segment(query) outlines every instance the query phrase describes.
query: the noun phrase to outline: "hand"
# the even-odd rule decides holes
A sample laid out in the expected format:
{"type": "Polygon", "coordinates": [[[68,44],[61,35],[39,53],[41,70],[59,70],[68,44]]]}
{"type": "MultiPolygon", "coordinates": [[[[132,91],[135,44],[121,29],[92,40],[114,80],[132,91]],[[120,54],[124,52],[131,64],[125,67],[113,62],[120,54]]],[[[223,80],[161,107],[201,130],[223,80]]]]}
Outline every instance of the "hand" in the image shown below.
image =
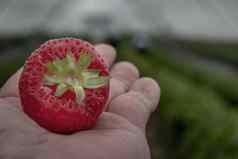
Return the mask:
{"type": "Polygon", "coordinates": [[[18,91],[18,81],[21,70],[11,77],[2,88],[0,92],[0,158],[3,159],[7,158],[26,159],[106,159],[150,159],[150,153],[145,134],[145,130],[146,124],[151,112],[155,110],[159,100],[160,92],[159,86],[153,79],[147,78],[139,78],[139,73],[136,67],[130,63],[126,62],[120,62],[113,65],[116,55],[115,50],[110,46],[101,44],[96,47],[105,59],[108,66],[111,67],[111,74],[112,78],[110,82],[111,89],[110,94],[110,98],[105,112],[101,114],[98,122],[95,128],[90,130],[84,131],[70,135],[61,135],[50,132],[39,126],[32,120],[28,116],[24,114],[21,108],[18,91]]]}

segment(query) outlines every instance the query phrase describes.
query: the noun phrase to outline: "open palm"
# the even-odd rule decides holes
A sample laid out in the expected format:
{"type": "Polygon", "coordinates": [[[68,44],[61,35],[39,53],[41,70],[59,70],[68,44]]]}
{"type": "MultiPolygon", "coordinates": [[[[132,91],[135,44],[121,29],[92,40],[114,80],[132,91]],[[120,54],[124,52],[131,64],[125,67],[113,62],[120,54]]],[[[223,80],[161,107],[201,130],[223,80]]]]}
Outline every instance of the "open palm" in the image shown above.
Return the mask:
{"type": "Polygon", "coordinates": [[[101,53],[109,67],[111,67],[111,74],[112,78],[110,82],[111,89],[110,92],[110,98],[104,112],[101,115],[97,124],[93,129],[84,131],[70,135],[61,135],[50,132],[38,125],[26,115],[22,112],[18,95],[18,80],[21,70],[11,77],[2,88],[0,92],[0,159],[8,158],[21,159],[67,159],[92,159],[96,158],[103,159],[150,159],[150,153],[145,134],[146,123],[151,113],[157,106],[160,92],[159,87],[155,81],[149,78],[139,78],[139,72],[135,66],[127,62],[121,62],[113,65],[116,55],[115,50],[110,46],[101,44],[95,47],[101,53]]]}

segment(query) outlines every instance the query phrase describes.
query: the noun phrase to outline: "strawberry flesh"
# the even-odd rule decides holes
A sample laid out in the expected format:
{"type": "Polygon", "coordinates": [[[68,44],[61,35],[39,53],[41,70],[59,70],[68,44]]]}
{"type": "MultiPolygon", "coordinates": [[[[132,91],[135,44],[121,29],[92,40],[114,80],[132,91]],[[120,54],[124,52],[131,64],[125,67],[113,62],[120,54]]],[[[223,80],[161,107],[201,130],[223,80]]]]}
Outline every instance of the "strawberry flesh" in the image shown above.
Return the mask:
{"type": "MultiPolygon", "coordinates": [[[[85,53],[90,54],[90,62],[87,66],[86,70],[97,70],[99,73],[96,78],[105,78],[109,76],[108,70],[103,60],[92,45],[87,42],[73,38],[63,38],[59,39],[49,40],[38,49],[33,52],[24,65],[24,69],[21,75],[19,83],[19,88],[22,106],[25,113],[41,126],[51,131],[58,133],[68,134],[76,132],[80,130],[92,128],[96,123],[99,116],[102,112],[104,108],[109,95],[109,81],[107,80],[102,84],[100,85],[91,79],[87,82],[88,78],[84,78],[86,84],[78,83],[78,78],[73,78],[76,82],[80,92],[85,96],[77,96],[77,92],[73,84],[66,87],[60,87],[65,89],[60,90],[59,85],[63,82],[46,84],[45,76],[54,76],[49,71],[49,65],[58,60],[60,65],[70,55],[74,62],[75,65],[85,53]]],[[[68,79],[69,74],[63,76],[63,79],[68,79]]],[[[66,69],[67,64],[62,68],[66,69]]],[[[79,69],[73,69],[74,71],[79,69]]]]}

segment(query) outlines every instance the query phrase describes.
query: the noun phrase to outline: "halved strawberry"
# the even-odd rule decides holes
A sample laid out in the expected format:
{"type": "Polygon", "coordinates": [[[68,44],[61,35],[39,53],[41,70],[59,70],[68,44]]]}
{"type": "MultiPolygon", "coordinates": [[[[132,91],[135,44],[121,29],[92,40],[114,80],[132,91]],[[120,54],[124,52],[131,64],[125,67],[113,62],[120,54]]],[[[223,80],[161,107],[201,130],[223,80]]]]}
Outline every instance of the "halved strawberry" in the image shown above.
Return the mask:
{"type": "Polygon", "coordinates": [[[87,42],[73,38],[65,38],[59,39],[49,40],[38,49],[33,52],[24,65],[24,69],[20,77],[19,86],[21,101],[24,112],[28,115],[41,126],[51,131],[59,133],[72,133],[84,129],[92,128],[95,124],[105,105],[109,95],[109,75],[108,70],[104,63],[103,59],[99,55],[93,46],[87,42]]]}

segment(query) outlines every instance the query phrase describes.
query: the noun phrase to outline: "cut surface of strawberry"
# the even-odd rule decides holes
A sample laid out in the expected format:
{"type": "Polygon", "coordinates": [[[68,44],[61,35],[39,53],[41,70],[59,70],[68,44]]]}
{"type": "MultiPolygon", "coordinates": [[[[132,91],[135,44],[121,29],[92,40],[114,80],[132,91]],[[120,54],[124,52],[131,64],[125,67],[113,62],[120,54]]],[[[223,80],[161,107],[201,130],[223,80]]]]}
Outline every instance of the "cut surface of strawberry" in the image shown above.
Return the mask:
{"type": "Polygon", "coordinates": [[[109,75],[108,70],[102,58],[92,45],[85,41],[74,38],[63,38],[50,40],[43,44],[39,49],[35,50],[25,63],[24,68],[19,81],[19,89],[21,100],[21,102],[24,112],[41,126],[51,131],[59,133],[73,133],[83,129],[88,129],[94,126],[105,105],[109,95],[109,75]]]}

